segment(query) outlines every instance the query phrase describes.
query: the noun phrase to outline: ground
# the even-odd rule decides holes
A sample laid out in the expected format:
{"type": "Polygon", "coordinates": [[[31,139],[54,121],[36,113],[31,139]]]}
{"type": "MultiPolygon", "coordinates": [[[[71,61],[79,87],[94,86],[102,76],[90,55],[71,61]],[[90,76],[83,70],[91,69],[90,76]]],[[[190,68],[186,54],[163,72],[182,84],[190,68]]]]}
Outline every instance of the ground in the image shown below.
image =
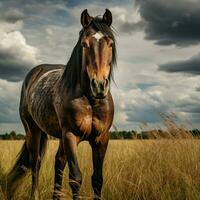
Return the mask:
{"type": "MultiPolygon", "coordinates": [[[[188,139],[169,139],[147,140],[111,140],[107,152],[104,167],[104,184],[102,193],[105,200],[185,200],[200,200],[200,140],[190,138],[188,139]]],[[[40,177],[40,192],[42,200],[46,200],[51,199],[53,189],[54,165],[54,159],[58,144],[58,141],[49,141],[46,154],[42,166],[40,177]]],[[[90,179],[92,172],[92,165],[91,150],[87,142],[82,142],[78,148],[79,162],[83,176],[83,183],[81,189],[81,195],[83,199],[92,199],[92,191],[90,179]]],[[[0,177],[1,179],[12,165],[24,141],[0,141],[0,177]]],[[[30,190],[31,182],[30,174],[21,182],[13,200],[18,200],[27,199],[30,190]]],[[[63,199],[71,199],[71,193],[67,182],[68,178],[68,170],[66,166],[66,171],[64,176],[63,191],[63,199]]],[[[2,192],[0,190],[0,199],[4,199],[2,192]]]]}

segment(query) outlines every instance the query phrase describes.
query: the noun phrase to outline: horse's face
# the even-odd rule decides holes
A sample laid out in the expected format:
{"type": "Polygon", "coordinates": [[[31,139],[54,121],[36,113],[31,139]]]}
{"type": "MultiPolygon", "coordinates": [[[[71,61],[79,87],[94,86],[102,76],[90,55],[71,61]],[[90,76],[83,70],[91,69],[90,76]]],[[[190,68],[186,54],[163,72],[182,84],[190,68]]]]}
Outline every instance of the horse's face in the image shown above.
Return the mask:
{"type": "MultiPolygon", "coordinates": [[[[108,93],[110,85],[109,82],[109,77],[111,72],[112,62],[112,56],[113,40],[101,32],[96,30],[89,26],[87,26],[86,30],[83,36],[81,43],[83,48],[82,49],[82,66],[85,72],[86,72],[89,79],[89,85],[92,96],[96,98],[105,98],[108,93]]],[[[103,17],[103,20],[109,17],[112,17],[110,11],[106,10],[106,12],[103,17]]],[[[109,18],[111,21],[107,22],[110,26],[112,21],[113,20],[109,18]]],[[[86,12],[84,17],[90,17],[86,12]]]]}
{"type": "Polygon", "coordinates": [[[107,95],[109,88],[109,77],[111,68],[112,56],[112,48],[113,40],[105,36],[100,32],[96,32],[93,30],[90,35],[84,37],[82,41],[83,50],[82,55],[83,55],[82,60],[82,66],[84,66],[85,70],[86,71],[89,78],[90,83],[90,87],[92,94],[95,98],[103,98],[107,95]]]}

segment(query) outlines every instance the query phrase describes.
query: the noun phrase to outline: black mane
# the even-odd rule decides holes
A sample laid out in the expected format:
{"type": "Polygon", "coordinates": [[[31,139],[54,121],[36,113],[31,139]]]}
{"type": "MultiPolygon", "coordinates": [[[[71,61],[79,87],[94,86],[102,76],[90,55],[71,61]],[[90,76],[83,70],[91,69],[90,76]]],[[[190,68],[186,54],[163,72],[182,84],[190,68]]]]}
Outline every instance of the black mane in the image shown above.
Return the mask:
{"type": "MultiPolygon", "coordinates": [[[[88,30],[83,28],[80,32],[79,35],[79,39],[76,45],[73,50],[70,58],[67,64],[64,72],[62,78],[64,82],[64,86],[65,88],[73,90],[76,89],[77,85],[80,84],[81,73],[82,65],[82,48],[81,41],[84,34],[84,33],[88,30]]],[[[110,37],[113,41],[112,60],[111,72],[109,76],[109,80],[111,77],[113,81],[114,80],[113,71],[113,66],[117,65],[116,64],[116,59],[117,55],[116,48],[114,33],[113,29],[105,24],[102,19],[102,18],[98,16],[94,18],[93,18],[89,26],[96,30],[96,31],[100,31],[106,36],[110,37]]]]}

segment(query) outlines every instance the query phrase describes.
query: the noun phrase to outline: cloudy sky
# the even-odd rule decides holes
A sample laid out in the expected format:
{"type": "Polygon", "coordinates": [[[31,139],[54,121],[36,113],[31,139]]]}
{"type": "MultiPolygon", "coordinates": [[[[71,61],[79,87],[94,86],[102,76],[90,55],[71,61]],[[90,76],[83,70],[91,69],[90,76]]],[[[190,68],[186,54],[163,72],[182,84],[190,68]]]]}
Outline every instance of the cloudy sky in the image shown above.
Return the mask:
{"type": "Polygon", "coordinates": [[[27,72],[33,67],[42,63],[57,63],[66,64],[72,50],[78,39],[78,33],[81,28],[80,21],[80,14],[83,9],[87,8],[90,14],[94,16],[103,14],[106,8],[110,9],[113,15],[113,25],[116,31],[116,35],[118,55],[118,65],[115,71],[115,79],[116,85],[112,84],[112,92],[115,102],[115,125],[120,129],[138,129],[141,122],[146,122],[151,127],[160,127],[162,121],[160,117],[160,113],[175,113],[182,122],[193,128],[200,128],[200,8],[200,0],[113,0],[109,1],[105,0],[96,1],[88,0],[5,0],[1,0],[0,5],[0,132],[13,130],[23,132],[19,117],[18,110],[19,99],[22,82],[27,72]]]}

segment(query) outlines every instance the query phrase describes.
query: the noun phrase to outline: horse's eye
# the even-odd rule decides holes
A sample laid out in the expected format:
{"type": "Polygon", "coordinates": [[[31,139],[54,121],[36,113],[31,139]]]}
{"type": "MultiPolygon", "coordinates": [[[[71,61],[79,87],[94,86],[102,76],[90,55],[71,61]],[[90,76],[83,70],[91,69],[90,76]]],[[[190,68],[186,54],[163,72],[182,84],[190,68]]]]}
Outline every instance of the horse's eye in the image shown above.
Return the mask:
{"type": "Polygon", "coordinates": [[[109,44],[109,47],[113,47],[114,44],[112,40],[109,44]]]}
{"type": "Polygon", "coordinates": [[[86,42],[82,42],[82,46],[83,48],[87,48],[88,46],[86,42]]]}

